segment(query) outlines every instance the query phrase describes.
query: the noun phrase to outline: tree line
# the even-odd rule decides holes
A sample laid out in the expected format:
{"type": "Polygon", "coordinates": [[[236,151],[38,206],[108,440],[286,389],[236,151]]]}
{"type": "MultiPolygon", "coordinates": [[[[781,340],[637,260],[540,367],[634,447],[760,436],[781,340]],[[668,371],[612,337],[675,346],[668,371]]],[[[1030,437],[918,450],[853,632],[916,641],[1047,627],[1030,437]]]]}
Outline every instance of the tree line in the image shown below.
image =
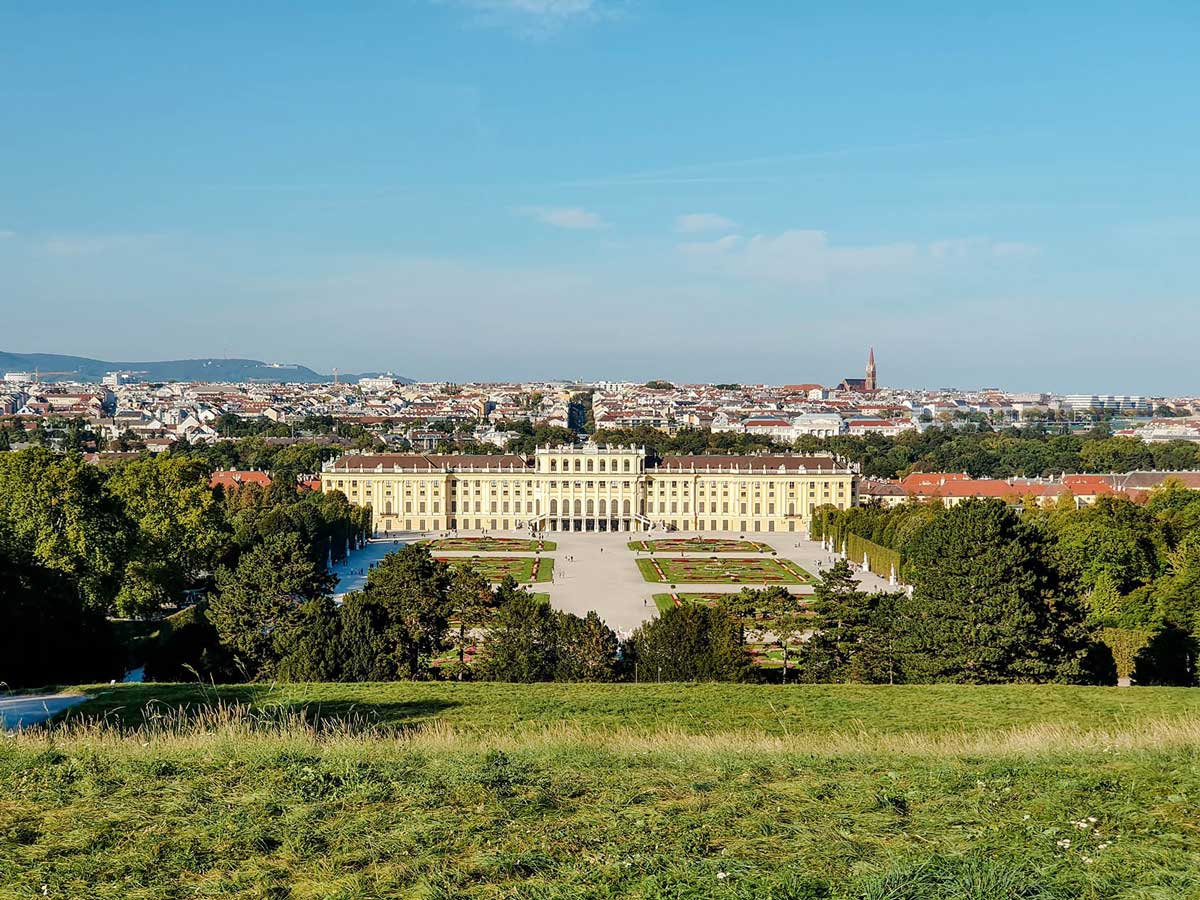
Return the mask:
{"type": "Polygon", "coordinates": [[[426,546],[408,545],[390,553],[369,571],[364,587],[333,602],[329,577],[303,551],[291,534],[271,538],[244,555],[235,569],[223,571],[211,601],[169,626],[169,634],[148,664],[148,675],[162,679],[321,681],[456,680],[473,679],[515,682],[654,680],[746,680],[752,675],[743,626],[729,609],[698,606],[672,611],[640,627],[624,644],[594,611],[582,617],[556,609],[509,578],[494,587],[468,565],[454,568],[433,558],[426,546]]]}
{"type": "MultiPolygon", "coordinates": [[[[838,547],[847,535],[856,535],[899,553],[901,579],[913,586],[914,596],[936,598],[941,610],[929,626],[953,627],[958,610],[987,608],[966,603],[973,597],[1045,598],[1045,606],[1028,611],[1029,616],[1049,610],[1069,613],[1111,657],[1119,675],[1143,683],[1193,684],[1196,680],[1196,649],[1200,634],[1200,493],[1169,480],[1140,505],[1122,496],[1100,497],[1093,504],[1077,508],[1071,497],[1044,507],[1031,497],[1015,508],[997,500],[967,502],[948,508],[936,503],[908,503],[889,509],[874,505],[846,510],[823,509],[815,519],[814,536],[830,536],[838,547]]],[[[1046,646],[1061,647],[1061,635],[1045,634],[1046,646]]]]}
{"type": "Polygon", "coordinates": [[[353,506],[341,494],[298,491],[295,480],[278,479],[267,489],[253,483],[231,492],[210,488],[212,466],[198,455],[169,453],[144,456],[106,467],[89,464],[79,455],[34,448],[0,454],[0,644],[0,680],[12,685],[77,680],[86,674],[107,679],[121,673],[108,617],[151,618],[209,592],[239,566],[242,556],[277,536],[289,536],[315,567],[344,558],[349,548],[364,540],[370,526],[368,510],[353,506]]]}

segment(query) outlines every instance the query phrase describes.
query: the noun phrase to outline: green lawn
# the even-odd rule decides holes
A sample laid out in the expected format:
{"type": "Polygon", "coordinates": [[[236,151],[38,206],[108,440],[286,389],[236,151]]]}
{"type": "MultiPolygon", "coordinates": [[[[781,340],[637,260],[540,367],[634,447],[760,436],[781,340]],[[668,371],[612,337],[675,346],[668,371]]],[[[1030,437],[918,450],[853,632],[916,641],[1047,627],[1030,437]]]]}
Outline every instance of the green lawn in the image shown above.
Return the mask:
{"type": "MultiPolygon", "coordinates": [[[[642,685],[490,685],[446,684],[259,686],[220,690],[220,696],[253,703],[192,721],[166,718],[126,735],[96,725],[0,738],[0,898],[85,897],[101,900],[198,897],[273,898],[575,898],[841,900],[1172,900],[1200,894],[1200,842],[1198,835],[1200,692],[1184,690],[1035,687],[785,687],[642,685]],[[348,727],[313,730],[297,713],[349,714],[409,727],[393,734],[348,727]]],[[[201,687],[108,686],[87,714],[105,710],[130,722],[152,696],[177,704],[204,699],[201,687]]]]}
{"type": "Polygon", "coordinates": [[[806,584],[813,579],[808,572],[789,560],[773,558],[638,558],[636,562],[645,580],[656,583],[685,584],[741,584],[754,586],[806,584]]]}
{"type": "Polygon", "coordinates": [[[551,581],[553,576],[554,559],[549,557],[435,557],[453,567],[469,566],[492,582],[498,582],[510,574],[518,583],[539,583],[551,581]],[[534,569],[536,563],[536,575],[534,569]]]}
{"type": "Polygon", "coordinates": [[[669,539],[632,541],[627,545],[630,550],[647,552],[674,553],[707,553],[730,552],[763,553],[775,553],[775,549],[764,543],[745,540],[701,538],[677,538],[669,539]]]}
{"type": "Polygon", "coordinates": [[[525,539],[480,536],[478,537],[462,537],[435,539],[419,542],[427,546],[434,553],[450,551],[495,552],[553,552],[558,548],[554,541],[540,541],[525,539]]]}

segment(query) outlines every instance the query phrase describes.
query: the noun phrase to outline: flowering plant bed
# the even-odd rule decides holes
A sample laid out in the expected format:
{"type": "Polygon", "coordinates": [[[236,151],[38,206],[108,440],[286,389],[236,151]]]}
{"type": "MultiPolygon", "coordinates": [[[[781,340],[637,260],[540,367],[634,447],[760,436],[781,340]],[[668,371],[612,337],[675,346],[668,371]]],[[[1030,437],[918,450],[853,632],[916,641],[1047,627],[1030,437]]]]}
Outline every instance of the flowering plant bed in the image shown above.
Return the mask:
{"type": "Polygon", "coordinates": [[[463,537],[445,538],[423,541],[433,552],[461,551],[480,552],[551,552],[556,550],[556,542],[513,538],[483,537],[463,537]]]}
{"type": "Polygon", "coordinates": [[[456,568],[468,566],[491,582],[498,582],[507,576],[511,576],[519,583],[533,583],[548,582],[552,580],[554,563],[553,558],[529,557],[477,557],[434,557],[438,560],[456,568]]]}
{"type": "Polygon", "coordinates": [[[687,558],[670,558],[648,559],[637,559],[638,567],[646,581],[659,583],[684,584],[744,584],[748,585],[803,584],[811,580],[810,574],[790,561],[776,558],[713,558],[709,559],[687,558]]]}
{"type": "Polygon", "coordinates": [[[709,553],[732,552],[757,553],[775,553],[775,549],[764,543],[746,540],[707,538],[673,538],[669,539],[632,541],[628,545],[629,550],[666,553],[709,553]]]}

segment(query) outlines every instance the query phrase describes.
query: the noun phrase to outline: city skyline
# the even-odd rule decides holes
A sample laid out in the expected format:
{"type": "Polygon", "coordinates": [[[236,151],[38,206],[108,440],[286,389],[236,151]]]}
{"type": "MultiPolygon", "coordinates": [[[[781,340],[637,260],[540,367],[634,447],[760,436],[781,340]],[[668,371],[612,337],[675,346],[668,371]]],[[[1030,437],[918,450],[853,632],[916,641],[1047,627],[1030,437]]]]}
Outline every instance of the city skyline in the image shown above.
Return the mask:
{"type": "Polygon", "coordinates": [[[11,86],[0,98],[7,139],[0,151],[0,302],[7,348],[126,360],[229,356],[442,380],[501,380],[565,376],[777,383],[840,378],[860,370],[862,349],[872,343],[888,362],[881,384],[917,387],[997,385],[1011,390],[1116,391],[1162,396],[1195,393],[1191,345],[1197,325],[1197,181],[1191,159],[1200,125],[1178,111],[1200,74],[1191,11],[1169,4],[1088,10],[1089,29],[1070,10],[1004,11],[983,21],[937,2],[900,15],[863,8],[801,11],[785,4],[742,15],[722,5],[571,0],[420,0],[346,13],[310,4],[199,11],[131,4],[101,10],[80,4],[0,10],[0,44],[11,86]]]}

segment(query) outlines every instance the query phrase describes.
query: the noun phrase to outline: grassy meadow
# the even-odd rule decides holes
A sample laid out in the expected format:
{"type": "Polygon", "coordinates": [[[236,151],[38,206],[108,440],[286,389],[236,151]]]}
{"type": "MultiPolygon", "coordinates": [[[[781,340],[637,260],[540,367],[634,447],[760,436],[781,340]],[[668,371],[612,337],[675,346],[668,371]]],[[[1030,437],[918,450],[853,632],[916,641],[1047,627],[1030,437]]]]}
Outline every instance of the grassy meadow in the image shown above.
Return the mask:
{"type": "Polygon", "coordinates": [[[1167,689],[673,685],[326,684],[208,689],[178,685],[90,687],[91,701],[48,728],[0,739],[0,898],[67,897],[124,898],[227,897],[266,898],[859,898],[863,900],[1085,898],[1182,898],[1200,896],[1200,692],[1167,689]]]}

